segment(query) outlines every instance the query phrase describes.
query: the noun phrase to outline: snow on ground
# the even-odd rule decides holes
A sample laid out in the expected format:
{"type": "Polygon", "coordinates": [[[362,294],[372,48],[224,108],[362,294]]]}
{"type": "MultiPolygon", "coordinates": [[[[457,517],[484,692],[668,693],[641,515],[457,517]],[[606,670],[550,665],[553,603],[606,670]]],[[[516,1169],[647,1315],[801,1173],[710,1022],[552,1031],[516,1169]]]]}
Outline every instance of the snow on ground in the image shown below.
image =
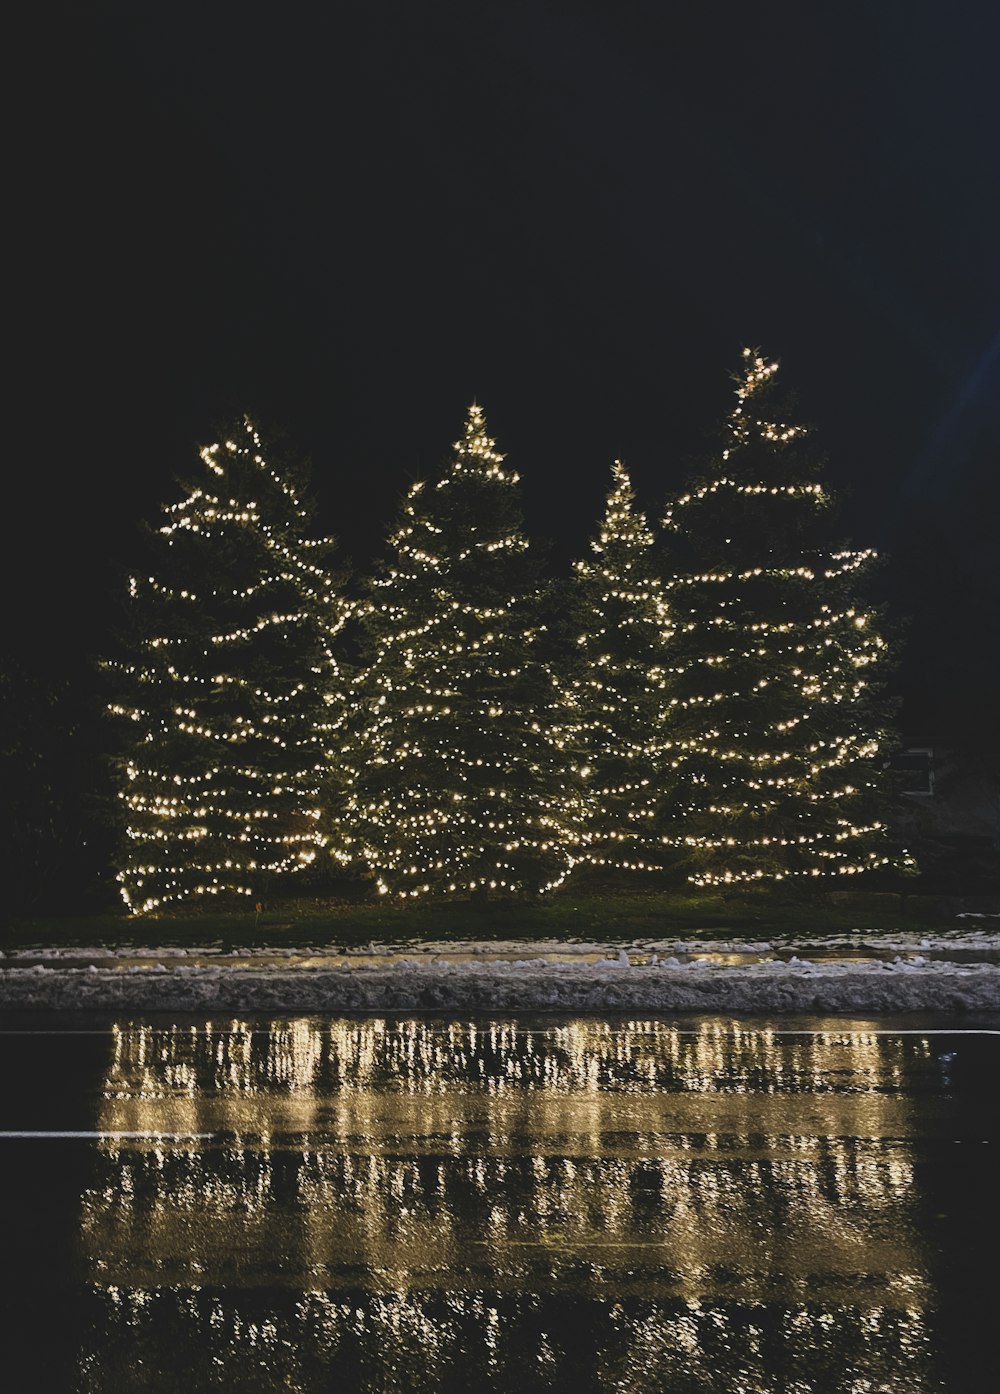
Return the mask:
{"type": "Polygon", "coordinates": [[[998,955],[1000,934],[824,936],[812,952],[828,954],[839,947],[853,954],[837,961],[810,959],[804,938],[760,941],[644,940],[623,944],[508,941],[504,943],[433,943],[342,949],[263,948],[251,950],[123,948],[23,949],[9,954],[0,968],[0,1007],[242,1011],[447,1010],[873,1012],[1000,1009],[1000,963],[936,961],[924,956],[958,948],[998,955]]]}
{"type": "Polygon", "coordinates": [[[913,954],[928,950],[938,953],[954,950],[1000,953],[1000,931],[962,929],[957,931],[904,930],[776,934],[760,938],[653,938],[568,942],[564,940],[411,940],[343,947],[335,945],[296,947],[266,945],[225,950],[215,945],[185,947],[125,946],[34,946],[0,953],[0,960],[13,964],[26,960],[86,960],[90,961],[195,959],[234,960],[397,960],[400,955],[436,955],[454,959],[467,958],[500,960],[521,956],[526,962],[553,956],[559,959],[605,959],[626,951],[631,959],[674,954],[760,954],[806,950],[825,953],[837,949],[861,952],[913,954]]]}

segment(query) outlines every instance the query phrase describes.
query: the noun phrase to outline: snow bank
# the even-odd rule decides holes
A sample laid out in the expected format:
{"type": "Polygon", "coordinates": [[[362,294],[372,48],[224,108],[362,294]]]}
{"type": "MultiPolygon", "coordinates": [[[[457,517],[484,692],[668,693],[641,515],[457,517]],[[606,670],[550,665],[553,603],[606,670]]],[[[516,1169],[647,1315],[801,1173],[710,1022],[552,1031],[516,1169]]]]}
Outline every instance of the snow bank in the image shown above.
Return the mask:
{"type": "Polygon", "coordinates": [[[628,941],[494,940],[412,940],[344,946],[261,946],[223,950],[216,945],[181,947],[128,946],[48,946],[24,947],[0,953],[0,959],[14,965],[20,961],[121,960],[212,959],[221,963],[235,961],[323,959],[330,960],[398,959],[399,954],[421,957],[509,959],[613,960],[627,966],[631,957],[655,954],[661,957],[682,953],[741,954],[842,949],[913,954],[927,950],[1000,951],[1000,931],[960,929],[945,932],[863,931],[812,936],[806,931],[755,938],[645,938],[628,941]]]}
{"type": "Polygon", "coordinates": [[[504,961],[456,961],[437,954],[415,957],[411,955],[370,963],[343,956],[296,965],[224,961],[198,965],[167,961],[114,967],[98,961],[81,968],[51,963],[0,968],[0,1008],[246,1011],[275,1010],[301,1013],[362,1010],[534,1011],[765,1012],[880,1013],[929,1010],[964,1011],[1000,1009],[1000,965],[932,963],[920,958],[830,964],[795,958],[733,967],[697,962],[682,964],[674,957],[634,965],[625,949],[595,963],[573,958],[559,962],[533,957],[504,961]]]}

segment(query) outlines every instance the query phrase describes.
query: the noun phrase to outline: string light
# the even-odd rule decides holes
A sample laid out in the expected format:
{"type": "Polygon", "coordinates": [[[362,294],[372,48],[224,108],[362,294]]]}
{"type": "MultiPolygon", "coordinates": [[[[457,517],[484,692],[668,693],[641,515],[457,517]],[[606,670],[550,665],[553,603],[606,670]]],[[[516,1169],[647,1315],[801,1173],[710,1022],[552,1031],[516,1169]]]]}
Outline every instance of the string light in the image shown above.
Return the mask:
{"type": "Polygon", "coordinates": [[[322,562],[328,541],[301,536],[311,517],[292,482],[270,464],[252,422],[200,453],[208,479],[165,508],[158,574],[129,577],[128,595],[137,626],[129,654],[106,663],[120,690],[108,708],[125,729],[121,787],[126,832],[119,881],[126,906],[139,913],[203,895],[259,896],[262,878],[305,870],[321,855],[370,870],[378,894],[403,898],[551,890],[577,865],[647,871],[680,856],[702,887],[843,874],[910,862],[889,853],[879,758],[889,742],[877,706],[889,647],[854,590],[875,557],[873,550],[830,549],[822,532],[833,502],[804,447],[809,433],[773,406],[777,365],[746,349],[717,478],[700,480],[667,506],[662,525],[675,548],[674,574],[660,577],[653,561],[654,539],[619,461],[591,557],[574,564],[573,579],[580,624],[573,655],[559,659],[535,593],[537,579],[517,500],[518,475],[506,468],[476,404],[441,478],[411,485],[384,564],[362,600],[346,602],[322,562]],[[332,646],[350,616],[368,636],[367,665],[348,694],[332,646]]]}
{"type": "Polygon", "coordinates": [[[577,771],[585,785],[584,819],[578,863],[630,871],[656,869],[662,856],[653,824],[659,792],[655,775],[665,751],[671,624],[665,594],[653,557],[654,538],[643,514],[635,508],[635,494],[623,463],[616,461],[599,535],[591,543],[594,558],[575,562],[574,571],[582,631],[577,641],[578,671],[568,685],[568,702],[572,715],[569,739],[580,753],[577,771]]]}
{"type": "Polygon", "coordinates": [[[181,500],[163,508],[167,520],[154,535],[161,564],[159,574],[129,579],[128,593],[133,630],[131,653],[104,665],[124,693],[108,710],[126,724],[119,794],[126,820],[118,881],[124,904],[136,914],[207,896],[258,897],[268,878],[305,871],[328,844],[319,797],[342,720],[342,675],[332,647],[349,614],[332,575],[313,559],[314,549],[330,542],[300,536],[311,520],[292,483],[268,462],[257,428],[247,419],[231,439],[199,452],[213,487],[190,487],[181,500]]]}
{"type": "Polygon", "coordinates": [[[420,480],[407,491],[401,523],[389,538],[394,556],[375,579],[362,617],[371,648],[368,665],[354,692],[342,759],[342,854],[370,869],[378,894],[405,898],[552,890],[569,872],[582,807],[568,762],[560,687],[541,653],[545,630],[532,602],[533,576],[520,519],[516,473],[505,469],[479,406],[473,404],[444,475],[429,488],[420,480]]]}
{"type": "Polygon", "coordinates": [[[878,698],[888,646],[852,588],[876,556],[872,550],[826,550],[820,529],[831,496],[812,476],[814,464],[803,448],[807,429],[775,418],[775,364],[746,349],[719,476],[691,488],[667,507],[663,526],[689,564],[664,581],[675,622],[663,766],[664,848],[691,865],[691,883],[705,887],[857,874],[911,861],[889,849],[879,757],[890,741],[879,714],[878,698]]]}

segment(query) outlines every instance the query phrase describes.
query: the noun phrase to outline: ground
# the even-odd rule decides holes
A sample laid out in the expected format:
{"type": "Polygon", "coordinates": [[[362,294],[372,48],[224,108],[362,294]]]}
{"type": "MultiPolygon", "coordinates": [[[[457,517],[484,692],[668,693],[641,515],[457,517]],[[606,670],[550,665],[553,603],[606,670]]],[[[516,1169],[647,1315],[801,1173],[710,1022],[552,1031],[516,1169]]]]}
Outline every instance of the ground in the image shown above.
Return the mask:
{"type": "Polygon", "coordinates": [[[564,894],[531,904],[418,903],[405,906],[326,901],[289,901],[255,911],[146,917],[98,916],[14,921],[0,940],[0,1008],[326,1012],[351,1010],[744,1011],[988,1011],[1000,1008],[1000,915],[991,910],[959,911],[945,900],[912,904],[899,895],[875,894],[806,899],[756,895],[739,899],[655,891],[640,894],[564,894]]]}
{"type": "Polygon", "coordinates": [[[160,916],[131,917],[121,914],[18,918],[0,926],[0,950],[37,945],[136,945],[248,947],[278,945],[360,947],[370,942],[405,943],[431,938],[438,940],[573,940],[607,936],[621,943],[644,937],[695,934],[704,939],[731,939],[734,934],[765,938],[776,933],[818,936],[853,932],[912,931],[918,926],[943,932],[965,923],[955,915],[963,910],[1000,911],[1000,900],[977,902],[890,893],[833,892],[823,896],[780,897],[770,894],[737,897],[672,890],[615,890],[607,891],[566,891],[532,903],[493,903],[482,906],[451,900],[396,905],[352,899],[289,899],[268,903],[260,915],[251,907],[208,912],[193,910],[160,916]]]}

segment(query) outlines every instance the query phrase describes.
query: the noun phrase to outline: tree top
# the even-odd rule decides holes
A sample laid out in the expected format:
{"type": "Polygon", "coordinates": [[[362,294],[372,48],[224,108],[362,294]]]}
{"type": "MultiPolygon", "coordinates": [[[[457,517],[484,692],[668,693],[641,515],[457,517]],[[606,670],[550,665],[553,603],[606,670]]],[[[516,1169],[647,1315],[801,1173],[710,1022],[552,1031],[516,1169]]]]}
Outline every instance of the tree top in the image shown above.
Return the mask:
{"type": "Polygon", "coordinates": [[[480,472],[490,478],[517,484],[519,478],[517,473],[503,470],[502,465],[505,456],[496,450],[496,441],[488,435],[484,408],[474,401],[468,409],[462,439],[453,443],[455,453],[451,470],[452,474],[480,472]]]}
{"type": "Polygon", "coordinates": [[[742,351],[741,370],[732,376],[736,386],[737,404],[729,417],[730,444],[722,453],[727,460],[732,450],[746,445],[755,439],[762,439],[774,445],[781,445],[809,434],[805,426],[770,420],[763,416],[757,417],[752,398],[770,395],[766,390],[779,370],[778,360],[768,361],[758,348],[745,347],[742,351]]]}

